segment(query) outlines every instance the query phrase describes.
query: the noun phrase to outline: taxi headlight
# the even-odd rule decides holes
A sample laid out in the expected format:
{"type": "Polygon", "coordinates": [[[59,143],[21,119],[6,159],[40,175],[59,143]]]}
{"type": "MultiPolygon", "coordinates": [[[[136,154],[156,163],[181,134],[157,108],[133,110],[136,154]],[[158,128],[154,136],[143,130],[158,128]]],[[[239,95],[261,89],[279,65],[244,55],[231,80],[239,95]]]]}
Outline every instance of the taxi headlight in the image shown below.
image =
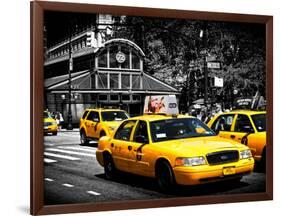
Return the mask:
{"type": "Polygon", "coordinates": [[[200,156],[201,157],[191,157],[187,158],[181,157],[176,158],[175,165],[178,166],[195,166],[202,165],[206,164],[206,159],[205,161],[204,157],[200,156]]]}
{"type": "Polygon", "coordinates": [[[240,151],[240,159],[245,159],[253,157],[252,156],[250,149],[248,149],[246,150],[240,151]]]}

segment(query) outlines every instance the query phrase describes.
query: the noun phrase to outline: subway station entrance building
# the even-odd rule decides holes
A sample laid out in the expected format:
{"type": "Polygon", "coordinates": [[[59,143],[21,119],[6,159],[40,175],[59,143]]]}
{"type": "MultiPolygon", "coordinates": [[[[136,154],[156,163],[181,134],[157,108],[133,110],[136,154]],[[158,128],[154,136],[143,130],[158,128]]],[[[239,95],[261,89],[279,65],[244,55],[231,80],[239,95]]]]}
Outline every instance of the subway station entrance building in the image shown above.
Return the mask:
{"type": "MultiPolygon", "coordinates": [[[[80,46],[82,48],[73,53],[73,72],[71,75],[71,108],[73,123],[78,123],[81,116],[85,108],[119,108],[125,110],[132,116],[138,115],[142,114],[145,95],[160,95],[179,94],[179,91],[175,88],[146,73],[143,68],[143,64],[145,55],[141,48],[133,42],[126,39],[117,38],[106,41],[102,48],[97,49],[80,46]]],[[[61,112],[67,121],[67,117],[69,100],[69,79],[68,68],[69,60],[66,53],[58,51],[63,55],[55,55],[45,61],[45,108],[52,112],[57,111],[61,112]]],[[[52,49],[53,54],[59,46],[55,49],[52,49]]]]}

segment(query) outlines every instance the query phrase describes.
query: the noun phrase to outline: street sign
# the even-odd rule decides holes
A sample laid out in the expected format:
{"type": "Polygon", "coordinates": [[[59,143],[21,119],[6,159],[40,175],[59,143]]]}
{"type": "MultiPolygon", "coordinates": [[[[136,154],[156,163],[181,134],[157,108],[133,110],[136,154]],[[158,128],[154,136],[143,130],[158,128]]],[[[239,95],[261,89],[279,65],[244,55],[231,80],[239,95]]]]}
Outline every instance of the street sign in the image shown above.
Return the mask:
{"type": "Polygon", "coordinates": [[[215,77],[214,78],[214,87],[223,87],[223,78],[215,77]]]}
{"type": "Polygon", "coordinates": [[[218,69],[220,69],[220,62],[207,62],[207,68],[218,69]]]}
{"type": "Polygon", "coordinates": [[[208,62],[212,62],[216,60],[216,56],[212,55],[214,56],[206,56],[206,61],[208,62]]]}

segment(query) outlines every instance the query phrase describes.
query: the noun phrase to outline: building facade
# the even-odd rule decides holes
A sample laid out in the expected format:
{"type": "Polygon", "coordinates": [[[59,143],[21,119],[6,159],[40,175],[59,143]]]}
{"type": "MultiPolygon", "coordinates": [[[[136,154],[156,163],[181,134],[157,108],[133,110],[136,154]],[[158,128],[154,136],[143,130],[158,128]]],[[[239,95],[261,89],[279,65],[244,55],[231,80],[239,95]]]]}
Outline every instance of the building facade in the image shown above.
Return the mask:
{"type": "Polygon", "coordinates": [[[174,94],[178,95],[179,91],[175,88],[146,73],[143,66],[144,62],[145,54],[139,46],[130,40],[119,38],[112,39],[104,42],[100,48],[92,48],[86,46],[86,32],[72,38],[70,47],[70,40],[60,44],[47,50],[48,54],[44,64],[45,88],[45,108],[52,112],[57,111],[61,112],[66,121],[70,102],[72,121],[77,124],[84,110],[89,107],[96,108],[119,108],[127,111],[131,116],[140,115],[143,111],[144,98],[148,95],[165,95],[174,94]],[[72,51],[72,62],[70,67],[69,52],[70,48],[72,51]],[[71,73],[69,76],[69,68],[72,67],[71,73]],[[71,99],[68,97],[71,92],[71,99]]]}

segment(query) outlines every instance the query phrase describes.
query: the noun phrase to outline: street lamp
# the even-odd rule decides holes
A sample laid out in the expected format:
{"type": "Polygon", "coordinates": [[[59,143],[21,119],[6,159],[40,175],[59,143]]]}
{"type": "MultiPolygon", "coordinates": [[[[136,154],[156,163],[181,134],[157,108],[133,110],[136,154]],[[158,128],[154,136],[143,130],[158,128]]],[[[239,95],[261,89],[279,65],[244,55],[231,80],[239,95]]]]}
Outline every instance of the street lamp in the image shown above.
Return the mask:
{"type": "Polygon", "coordinates": [[[68,48],[69,52],[69,62],[68,79],[68,116],[67,114],[68,118],[67,130],[72,130],[73,128],[72,123],[72,119],[71,102],[71,97],[72,91],[71,93],[72,88],[71,83],[71,76],[73,69],[73,62],[72,51],[72,47],[71,26],[73,25],[70,25],[69,30],[69,44],[68,48]]]}

